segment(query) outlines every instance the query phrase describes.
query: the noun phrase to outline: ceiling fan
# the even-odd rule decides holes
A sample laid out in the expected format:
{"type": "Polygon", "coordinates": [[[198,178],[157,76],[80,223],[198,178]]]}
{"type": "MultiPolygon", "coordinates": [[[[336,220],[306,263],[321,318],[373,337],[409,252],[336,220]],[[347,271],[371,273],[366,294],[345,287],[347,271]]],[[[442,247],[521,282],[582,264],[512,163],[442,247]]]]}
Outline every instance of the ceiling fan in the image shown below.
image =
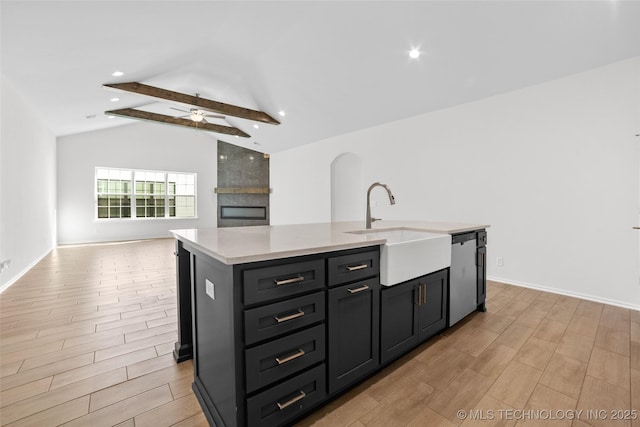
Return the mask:
{"type": "Polygon", "coordinates": [[[181,118],[188,118],[194,122],[200,123],[201,122],[208,123],[206,117],[213,118],[225,119],[225,116],[221,115],[207,114],[209,112],[195,108],[191,108],[189,111],[173,107],[169,107],[172,109],[183,112],[188,114],[178,117],[181,118]]]}
{"type": "MultiPolygon", "coordinates": [[[[188,114],[178,117],[181,118],[188,118],[194,122],[199,123],[209,123],[206,119],[207,117],[212,118],[224,119],[227,117],[223,115],[210,114],[210,112],[208,111],[196,108],[190,108],[189,111],[175,107],[170,107],[171,109],[179,111],[188,114]]],[[[194,97],[199,98],[199,94],[197,92],[194,97]]]]}

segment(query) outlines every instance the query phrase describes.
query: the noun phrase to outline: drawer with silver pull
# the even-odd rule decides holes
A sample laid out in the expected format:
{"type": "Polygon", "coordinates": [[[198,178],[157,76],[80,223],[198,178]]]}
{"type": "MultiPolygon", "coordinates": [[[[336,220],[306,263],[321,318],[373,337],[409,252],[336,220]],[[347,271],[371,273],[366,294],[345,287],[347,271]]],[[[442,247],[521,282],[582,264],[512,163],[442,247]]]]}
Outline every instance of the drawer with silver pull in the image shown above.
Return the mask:
{"type": "Polygon", "coordinates": [[[284,425],[326,398],[326,388],[325,365],[323,364],[296,376],[285,382],[275,386],[247,399],[247,424],[251,426],[259,426],[270,427],[280,425],[284,425]]]}
{"type": "Polygon", "coordinates": [[[290,332],[323,320],[325,316],[325,292],[315,292],[315,293],[244,311],[245,345],[249,345],[290,332]]]}
{"type": "Polygon", "coordinates": [[[321,324],[316,326],[263,344],[250,349],[245,350],[246,368],[246,392],[250,393],[281,379],[296,373],[312,365],[325,359],[325,325],[321,324]]]}
{"type": "Polygon", "coordinates": [[[284,298],[322,288],[325,286],[324,259],[318,259],[253,269],[243,270],[243,281],[244,303],[248,305],[284,298]]]}
{"type": "Polygon", "coordinates": [[[329,286],[333,286],[375,276],[379,274],[379,259],[380,255],[378,250],[369,251],[330,258],[328,260],[328,276],[329,286]]]}

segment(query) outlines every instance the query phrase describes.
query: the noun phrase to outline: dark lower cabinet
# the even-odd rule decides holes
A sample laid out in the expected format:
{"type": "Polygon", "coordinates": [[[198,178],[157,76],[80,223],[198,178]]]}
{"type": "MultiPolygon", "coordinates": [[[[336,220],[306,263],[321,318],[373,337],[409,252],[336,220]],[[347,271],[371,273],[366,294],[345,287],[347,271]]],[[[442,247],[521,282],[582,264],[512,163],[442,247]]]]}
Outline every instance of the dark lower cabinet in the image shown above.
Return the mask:
{"type": "Polygon", "coordinates": [[[418,279],[420,298],[420,302],[418,305],[419,342],[426,340],[446,327],[447,317],[448,297],[448,270],[444,269],[418,279]]]}
{"type": "Polygon", "coordinates": [[[381,296],[381,363],[385,364],[395,359],[418,344],[418,324],[417,283],[414,279],[407,282],[386,288],[382,287],[381,296]]]}
{"type": "Polygon", "coordinates": [[[407,282],[382,289],[381,294],[381,363],[385,364],[397,358],[446,327],[447,311],[448,269],[445,269],[407,282]]]}
{"type": "Polygon", "coordinates": [[[330,394],[346,387],[375,370],[379,365],[379,329],[380,321],[379,316],[380,292],[379,277],[329,289],[328,294],[328,390],[330,394]]]}

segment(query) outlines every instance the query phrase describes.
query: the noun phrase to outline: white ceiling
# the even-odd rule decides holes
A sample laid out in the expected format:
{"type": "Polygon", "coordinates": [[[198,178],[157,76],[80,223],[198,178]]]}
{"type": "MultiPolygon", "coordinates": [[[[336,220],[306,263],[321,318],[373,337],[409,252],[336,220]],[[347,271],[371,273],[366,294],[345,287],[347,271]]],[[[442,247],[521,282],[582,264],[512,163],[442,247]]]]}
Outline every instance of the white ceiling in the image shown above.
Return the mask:
{"type": "MultiPolygon", "coordinates": [[[[102,88],[103,83],[134,81],[264,111],[279,119],[278,110],[288,112],[280,126],[261,125],[255,130],[251,121],[230,118],[226,120],[253,136],[248,140],[213,134],[217,138],[265,152],[275,152],[352,131],[460,104],[565,76],[640,55],[640,2],[615,0],[587,1],[357,1],[117,1],[1,1],[1,72],[58,136],[135,123],[132,119],[105,117],[104,110],[153,104],[153,99],[126,93],[115,94],[102,88]],[[416,45],[423,54],[412,61],[407,52],[416,45]],[[127,73],[121,77],[110,76],[116,69],[127,73]],[[120,102],[108,101],[118,95],[120,102]]],[[[143,108],[173,114],[166,103],[143,108]]]]}

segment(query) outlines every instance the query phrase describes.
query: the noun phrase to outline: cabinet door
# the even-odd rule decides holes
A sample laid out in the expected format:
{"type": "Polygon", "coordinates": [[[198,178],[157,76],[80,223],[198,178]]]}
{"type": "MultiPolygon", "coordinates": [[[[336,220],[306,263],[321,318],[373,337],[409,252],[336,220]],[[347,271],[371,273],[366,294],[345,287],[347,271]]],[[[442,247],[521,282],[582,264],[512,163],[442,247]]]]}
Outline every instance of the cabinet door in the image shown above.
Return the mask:
{"type": "Polygon", "coordinates": [[[486,247],[479,247],[477,251],[477,304],[479,308],[484,308],[484,304],[486,299],[486,247]]]}
{"type": "Polygon", "coordinates": [[[415,346],[418,341],[418,302],[417,298],[418,283],[415,279],[405,283],[381,289],[381,363],[385,364],[397,358],[415,346]]]}
{"type": "Polygon", "coordinates": [[[447,301],[448,279],[448,270],[445,269],[417,279],[418,283],[422,286],[421,295],[421,301],[418,312],[419,338],[420,342],[434,335],[445,328],[447,319],[447,301]]]}
{"type": "Polygon", "coordinates": [[[328,290],[328,340],[329,350],[328,369],[329,373],[328,380],[329,393],[341,390],[376,369],[379,364],[379,314],[380,292],[379,277],[350,284],[328,290]]]}

